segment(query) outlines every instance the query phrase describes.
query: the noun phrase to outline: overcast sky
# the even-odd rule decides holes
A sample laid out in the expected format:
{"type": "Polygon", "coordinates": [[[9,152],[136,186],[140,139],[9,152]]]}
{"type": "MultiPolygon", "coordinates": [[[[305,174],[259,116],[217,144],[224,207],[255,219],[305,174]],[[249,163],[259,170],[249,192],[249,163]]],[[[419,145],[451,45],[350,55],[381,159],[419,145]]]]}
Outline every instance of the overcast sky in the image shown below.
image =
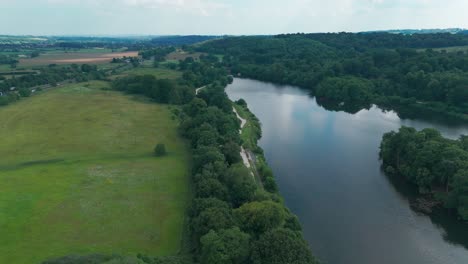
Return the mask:
{"type": "Polygon", "coordinates": [[[67,35],[92,34],[104,34],[108,35],[127,34],[163,35],[168,34],[268,34],[306,32],[364,31],[373,30],[411,28],[442,28],[457,27],[468,28],[468,0],[0,0],[0,34],[67,35]]]}

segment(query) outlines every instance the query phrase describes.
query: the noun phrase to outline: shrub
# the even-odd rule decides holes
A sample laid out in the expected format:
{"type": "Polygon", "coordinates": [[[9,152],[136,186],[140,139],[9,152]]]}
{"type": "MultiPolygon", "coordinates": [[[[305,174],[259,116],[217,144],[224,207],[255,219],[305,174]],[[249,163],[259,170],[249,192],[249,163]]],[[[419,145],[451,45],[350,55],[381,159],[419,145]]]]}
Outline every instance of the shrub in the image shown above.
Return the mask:
{"type": "Polygon", "coordinates": [[[157,144],[154,150],[154,151],[155,156],[159,156],[157,157],[163,156],[167,154],[165,145],[160,143],[158,144],[157,144]]]}

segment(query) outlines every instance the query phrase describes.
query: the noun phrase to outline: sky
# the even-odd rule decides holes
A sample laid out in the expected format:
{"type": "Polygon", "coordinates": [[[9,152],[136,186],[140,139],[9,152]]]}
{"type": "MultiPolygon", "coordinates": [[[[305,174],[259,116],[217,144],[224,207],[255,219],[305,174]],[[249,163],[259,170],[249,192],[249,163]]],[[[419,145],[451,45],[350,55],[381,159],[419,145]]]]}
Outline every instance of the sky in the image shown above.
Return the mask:
{"type": "Polygon", "coordinates": [[[468,28],[468,0],[0,0],[0,34],[17,35],[183,35],[191,34],[210,35],[238,35],[323,32],[360,31],[395,29],[448,28],[468,28]]]}

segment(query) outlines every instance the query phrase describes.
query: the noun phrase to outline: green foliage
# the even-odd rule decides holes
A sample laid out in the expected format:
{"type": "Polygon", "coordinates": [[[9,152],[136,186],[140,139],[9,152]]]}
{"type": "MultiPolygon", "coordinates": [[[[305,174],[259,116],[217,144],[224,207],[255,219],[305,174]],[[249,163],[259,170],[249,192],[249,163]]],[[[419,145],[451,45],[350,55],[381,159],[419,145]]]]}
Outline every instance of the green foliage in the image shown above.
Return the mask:
{"type": "Polygon", "coordinates": [[[158,143],[155,148],[154,151],[155,156],[157,156],[158,157],[163,156],[167,154],[165,144],[159,143],[158,143]]]}
{"type": "Polygon", "coordinates": [[[282,264],[286,263],[291,264],[308,264],[319,263],[311,254],[307,244],[302,238],[299,233],[286,229],[274,229],[260,236],[259,240],[253,243],[253,247],[252,251],[251,260],[252,264],[282,264]]]}
{"type": "Polygon", "coordinates": [[[383,161],[387,173],[392,174],[399,174],[418,186],[421,193],[432,193],[444,191],[446,195],[436,195],[436,197],[444,197],[449,196],[448,200],[444,200],[446,207],[452,208],[456,208],[462,217],[468,221],[468,215],[465,208],[468,208],[468,199],[466,199],[466,189],[468,185],[467,177],[468,161],[468,151],[464,149],[465,137],[463,137],[459,140],[444,139],[436,129],[424,129],[418,132],[413,128],[403,127],[397,132],[392,132],[386,133],[383,137],[380,148],[380,156],[383,161]]]}
{"type": "Polygon", "coordinates": [[[353,103],[358,102],[368,102],[370,101],[373,88],[373,84],[368,80],[351,76],[347,76],[343,77],[338,77],[328,78],[321,82],[316,88],[315,93],[318,96],[333,100],[353,103]]]}
{"type": "Polygon", "coordinates": [[[19,61],[15,58],[11,56],[0,54],[0,65],[3,64],[11,65],[19,63],[17,62],[19,61]]]}
{"type": "Polygon", "coordinates": [[[249,242],[250,244],[250,235],[243,233],[239,228],[235,227],[234,228],[221,230],[217,232],[212,230],[201,238],[201,252],[200,259],[201,263],[220,264],[242,264],[246,262],[250,253],[249,242]]]}
{"type": "Polygon", "coordinates": [[[226,161],[231,165],[242,161],[242,159],[240,155],[240,150],[241,150],[240,146],[236,143],[232,141],[230,141],[223,145],[223,147],[222,151],[226,158],[226,161]]]}
{"type": "Polygon", "coordinates": [[[399,34],[359,34],[341,33],[339,34],[295,34],[271,36],[232,37],[208,42],[198,47],[199,51],[224,55],[223,64],[229,68],[234,75],[278,83],[291,84],[311,90],[312,94],[323,99],[318,102],[329,109],[356,112],[363,108],[368,108],[371,103],[387,106],[401,107],[406,105],[463,118],[468,114],[468,52],[450,53],[431,50],[421,51],[414,49],[436,47],[441,44],[468,43],[467,36],[440,34],[423,35],[417,34],[404,36],[399,34]],[[335,101],[330,103],[322,98],[335,101]],[[345,105],[341,106],[342,101],[345,105]]]}
{"type": "Polygon", "coordinates": [[[237,207],[245,203],[253,200],[255,193],[257,188],[252,175],[250,174],[250,170],[245,167],[245,165],[237,164],[230,167],[226,172],[224,176],[224,181],[228,187],[230,195],[230,199],[234,206],[237,207]]]}
{"type": "Polygon", "coordinates": [[[215,179],[207,178],[209,179],[203,179],[198,181],[195,186],[196,192],[196,197],[203,198],[211,198],[209,197],[216,198],[222,200],[226,200],[228,196],[228,192],[226,187],[219,181],[215,179]]]}
{"type": "Polygon", "coordinates": [[[229,204],[227,202],[220,200],[216,198],[211,197],[209,198],[196,198],[191,206],[189,215],[192,217],[198,216],[200,213],[209,208],[215,208],[213,207],[219,208],[223,208],[227,210],[231,209],[230,208],[229,204]]]}
{"type": "Polygon", "coordinates": [[[138,254],[137,257],[127,256],[111,255],[95,254],[90,255],[82,255],[84,256],[72,255],[49,260],[42,262],[42,264],[191,264],[192,262],[188,257],[182,256],[175,256],[153,257],[145,256],[147,255],[138,254]]]}
{"type": "Polygon", "coordinates": [[[105,255],[99,254],[94,254],[92,255],[80,256],[76,255],[72,255],[49,260],[42,262],[42,264],[80,264],[84,263],[91,264],[103,264],[116,259],[120,259],[122,257],[116,256],[105,255]]]}
{"type": "Polygon", "coordinates": [[[241,207],[235,210],[235,215],[237,219],[241,225],[241,229],[251,234],[261,234],[269,230],[283,226],[286,216],[286,214],[283,207],[279,204],[272,201],[263,201],[261,202],[253,202],[242,205],[241,207]]]}
{"type": "Polygon", "coordinates": [[[175,51],[177,50],[173,47],[159,47],[157,48],[144,50],[139,52],[139,54],[145,60],[153,58],[155,63],[157,62],[161,62],[165,61],[166,56],[170,53],[175,51]]]}
{"type": "Polygon", "coordinates": [[[222,229],[226,229],[231,227],[234,225],[234,221],[232,215],[231,209],[223,207],[210,207],[203,211],[197,216],[193,218],[191,224],[192,232],[198,242],[200,237],[206,234],[211,230],[217,231],[222,229]]]}
{"type": "Polygon", "coordinates": [[[68,67],[53,67],[41,68],[41,71],[37,73],[33,70],[31,73],[14,78],[7,79],[0,82],[0,92],[5,95],[0,96],[0,106],[9,104],[19,99],[18,95],[16,93],[17,90],[21,97],[28,97],[31,93],[32,86],[47,85],[56,86],[57,82],[61,82],[70,79],[78,81],[86,81],[96,79],[101,79],[104,77],[104,73],[99,71],[95,66],[84,65],[80,68],[86,68],[86,72],[81,70],[77,65],[68,67]],[[10,89],[15,86],[15,91],[10,89]]]}
{"type": "MultiPolygon", "coordinates": [[[[280,227],[284,227],[293,230],[301,230],[296,218],[285,209],[278,194],[269,193],[258,188],[249,170],[239,163],[241,159],[239,154],[240,150],[241,139],[239,134],[240,124],[232,109],[232,103],[227,97],[223,87],[231,80],[226,77],[226,71],[220,67],[218,58],[214,56],[201,56],[199,62],[192,60],[182,61],[179,65],[184,71],[183,78],[185,84],[195,87],[206,86],[195,98],[182,107],[180,133],[191,142],[193,157],[193,179],[196,198],[189,212],[190,218],[190,232],[195,254],[200,263],[249,263],[248,257],[253,253],[249,243],[257,241],[260,235],[269,230],[280,227]]],[[[260,124],[251,113],[248,121],[259,129],[251,132],[251,143],[254,150],[260,152],[256,143],[261,135],[260,124]]],[[[264,169],[270,192],[277,190],[271,171],[264,164],[264,169]]],[[[302,247],[302,237],[298,233],[297,238],[300,242],[290,245],[302,247]]],[[[236,105],[243,110],[245,106],[236,105]]],[[[297,253],[303,248],[296,248],[297,253]]]]}
{"type": "Polygon", "coordinates": [[[161,103],[182,104],[190,102],[194,96],[194,91],[186,86],[182,86],[171,80],[165,79],[158,79],[151,75],[137,75],[117,79],[113,82],[112,87],[117,90],[135,94],[142,94],[155,100],[156,102],[161,103]]]}
{"type": "Polygon", "coordinates": [[[18,92],[21,97],[29,97],[31,94],[31,90],[27,88],[20,88],[18,92]]]}

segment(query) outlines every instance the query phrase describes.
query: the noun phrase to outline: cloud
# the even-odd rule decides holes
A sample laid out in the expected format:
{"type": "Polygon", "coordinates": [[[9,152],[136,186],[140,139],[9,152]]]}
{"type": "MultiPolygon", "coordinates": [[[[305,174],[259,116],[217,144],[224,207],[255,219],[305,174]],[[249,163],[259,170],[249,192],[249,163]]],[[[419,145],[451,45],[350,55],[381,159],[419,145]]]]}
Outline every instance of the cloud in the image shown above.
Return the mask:
{"type": "Polygon", "coordinates": [[[210,16],[216,13],[229,8],[227,4],[216,2],[204,0],[122,0],[124,4],[131,6],[138,7],[150,8],[159,9],[170,9],[183,12],[188,12],[194,14],[199,14],[205,16],[210,16]]]}
{"type": "Polygon", "coordinates": [[[76,32],[114,34],[126,33],[141,34],[272,34],[292,32],[324,32],[377,30],[382,29],[468,27],[466,16],[468,0],[451,0],[447,1],[433,0],[262,0],[0,0],[0,5],[3,10],[9,10],[0,16],[0,33],[19,33],[34,34],[35,32],[76,34],[76,32]],[[25,23],[29,21],[35,21],[35,23],[25,23]]]}

